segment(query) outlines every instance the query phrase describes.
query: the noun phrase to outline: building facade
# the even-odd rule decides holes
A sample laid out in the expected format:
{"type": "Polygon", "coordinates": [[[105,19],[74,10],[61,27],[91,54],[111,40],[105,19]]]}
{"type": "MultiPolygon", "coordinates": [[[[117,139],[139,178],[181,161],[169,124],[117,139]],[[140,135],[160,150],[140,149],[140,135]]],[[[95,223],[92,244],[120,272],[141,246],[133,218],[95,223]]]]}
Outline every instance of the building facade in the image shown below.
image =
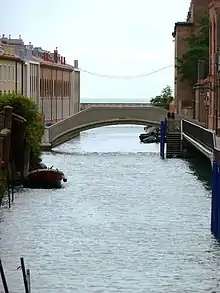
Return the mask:
{"type": "Polygon", "coordinates": [[[55,57],[56,59],[57,50],[54,54],[50,56],[46,53],[42,56],[36,56],[32,58],[40,63],[40,95],[39,105],[40,111],[44,114],[46,122],[54,123],[63,119],[75,113],[74,104],[75,97],[73,89],[74,81],[74,67],[67,65],[62,57],[56,62],[55,57]]]}
{"type": "Polygon", "coordinates": [[[15,46],[6,44],[2,42],[0,42],[0,93],[19,93],[23,94],[23,84],[24,86],[23,80],[24,62],[16,52],[16,48],[15,46]]]}
{"type": "Polygon", "coordinates": [[[219,132],[220,124],[220,88],[219,90],[220,83],[219,81],[220,77],[219,72],[220,68],[219,67],[220,45],[220,0],[211,1],[209,8],[210,30],[210,45],[209,68],[209,93],[208,91],[209,100],[208,127],[215,130],[219,132]]]}
{"type": "MultiPolygon", "coordinates": [[[[23,82],[22,93],[33,100],[37,105],[41,114],[47,123],[55,123],[79,111],[80,105],[80,73],[78,69],[78,63],[76,60],[74,66],[68,65],[66,62],[66,58],[60,55],[57,48],[52,53],[45,50],[40,47],[35,47],[30,43],[26,46],[20,36],[16,39],[7,38],[3,35],[0,39],[7,46],[13,47],[19,59],[23,64],[21,74],[23,82]]],[[[5,90],[0,85],[0,89],[5,90]]]]}
{"type": "Polygon", "coordinates": [[[195,23],[199,20],[199,18],[209,11],[209,6],[210,0],[191,0],[189,9],[186,20],[185,22],[179,22],[175,23],[173,35],[174,39],[175,48],[174,53],[175,51],[175,74],[174,89],[175,107],[178,114],[186,116],[192,119],[196,119],[196,105],[197,101],[196,99],[197,93],[194,88],[194,84],[190,84],[189,82],[185,81],[186,82],[181,81],[180,77],[177,70],[177,60],[182,57],[184,53],[186,53],[187,48],[185,38],[189,37],[196,33],[195,23]]]}
{"type": "Polygon", "coordinates": [[[220,85],[219,65],[220,55],[220,0],[210,0],[208,9],[209,13],[209,22],[210,28],[209,41],[209,74],[205,79],[198,77],[198,81],[195,87],[195,99],[196,103],[195,108],[195,119],[200,122],[205,126],[210,129],[216,130],[217,133],[220,133],[220,85]]]}

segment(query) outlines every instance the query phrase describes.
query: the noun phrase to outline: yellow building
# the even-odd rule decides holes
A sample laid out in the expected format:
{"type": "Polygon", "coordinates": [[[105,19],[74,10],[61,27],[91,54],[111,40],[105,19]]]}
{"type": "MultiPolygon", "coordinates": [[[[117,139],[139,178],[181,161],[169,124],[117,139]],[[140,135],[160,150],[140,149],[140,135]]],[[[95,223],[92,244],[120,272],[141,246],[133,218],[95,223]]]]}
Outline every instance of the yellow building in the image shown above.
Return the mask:
{"type": "Polygon", "coordinates": [[[39,47],[34,47],[30,41],[28,45],[25,45],[20,35],[18,39],[16,39],[3,35],[0,39],[0,93],[6,93],[10,92],[19,93],[31,99],[35,102],[46,122],[50,123],[54,123],[66,118],[78,112],[80,107],[80,72],[78,68],[78,61],[74,61],[74,67],[66,63],[66,58],[60,55],[57,48],[52,52],[47,51],[39,47]]]}
{"type": "Polygon", "coordinates": [[[23,71],[24,61],[16,54],[15,50],[15,46],[11,45],[5,44],[2,42],[0,42],[0,93],[19,93],[23,94],[23,71]]]}

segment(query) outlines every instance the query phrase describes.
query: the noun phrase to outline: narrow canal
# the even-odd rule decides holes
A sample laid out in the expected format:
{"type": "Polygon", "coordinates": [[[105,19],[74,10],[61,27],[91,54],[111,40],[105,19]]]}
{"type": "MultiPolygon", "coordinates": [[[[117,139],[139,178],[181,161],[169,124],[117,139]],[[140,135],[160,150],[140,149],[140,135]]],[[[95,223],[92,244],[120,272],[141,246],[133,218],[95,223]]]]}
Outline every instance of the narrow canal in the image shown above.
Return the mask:
{"type": "Polygon", "coordinates": [[[22,190],[16,194],[15,203],[10,211],[3,210],[0,225],[0,251],[11,290],[15,293],[23,292],[21,271],[16,271],[19,261],[19,257],[23,256],[32,273],[32,293],[39,293],[102,293],[119,292],[132,293],[209,292],[219,292],[220,264],[220,254],[219,247],[210,234],[210,192],[189,163],[178,159],[164,161],[160,160],[158,153],[159,146],[139,144],[138,136],[144,127],[121,126],[95,129],[84,133],[78,138],[62,146],[53,153],[43,154],[44,163],[63,169],[69,180],[62,190],[22,190]]]}

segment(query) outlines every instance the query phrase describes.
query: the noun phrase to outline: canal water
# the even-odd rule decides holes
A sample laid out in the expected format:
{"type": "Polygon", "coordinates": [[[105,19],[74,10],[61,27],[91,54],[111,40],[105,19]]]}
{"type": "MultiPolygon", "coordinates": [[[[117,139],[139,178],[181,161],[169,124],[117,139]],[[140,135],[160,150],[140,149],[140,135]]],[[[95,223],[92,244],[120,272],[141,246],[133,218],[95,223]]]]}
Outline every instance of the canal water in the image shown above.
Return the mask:
{"type": "MultiPolygon", "coordinates": [[[[210,192],[205,177],[201,178],[190,162],[178,159],[163,161],[158,156],[159,145],[139,144],[138,134],[143,131],[143,127],[128,126],[98,128],[84,133],[80,137],[65,144],[52,153],[43,154],[43,159],[46,164],[61,168],[69,179],[62,190],[21,190],[16,193],[15,203],[10,211],[3,209],[1,213],[0,234],[0,252],[12,293],[23,292],[21,271],[17,270],[20,256],[24,257],[27,266],[32,271],[32,293],[108,293],[117,292],[121,293],[180,292],[200,293],[207,292],[220,292],[220,248],[210,234],[210,192]]],[[[203,167],[208,168],[204,162],[203,167]]]]}

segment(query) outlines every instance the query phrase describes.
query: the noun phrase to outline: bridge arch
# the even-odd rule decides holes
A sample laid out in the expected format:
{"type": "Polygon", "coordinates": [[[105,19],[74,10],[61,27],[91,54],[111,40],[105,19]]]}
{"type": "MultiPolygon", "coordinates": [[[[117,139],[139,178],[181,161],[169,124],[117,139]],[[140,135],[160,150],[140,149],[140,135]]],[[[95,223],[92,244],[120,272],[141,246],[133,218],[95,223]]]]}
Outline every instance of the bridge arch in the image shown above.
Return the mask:
{"type": "Polygon", "coordinates": [[[48,148],[52,148],[57,146],[71,139],[75,136],[82,131],[85,131],[94,128],[105,126],[122,124],[151,125],[159,126],[161,120],[165,119],[167,115],[167,110],[159,107],[154,107],[147,105],[148,106],[134,107],[90,107],[53,125],[50,127],[45,129],[44,144],[48,144],[48,148]]]}

